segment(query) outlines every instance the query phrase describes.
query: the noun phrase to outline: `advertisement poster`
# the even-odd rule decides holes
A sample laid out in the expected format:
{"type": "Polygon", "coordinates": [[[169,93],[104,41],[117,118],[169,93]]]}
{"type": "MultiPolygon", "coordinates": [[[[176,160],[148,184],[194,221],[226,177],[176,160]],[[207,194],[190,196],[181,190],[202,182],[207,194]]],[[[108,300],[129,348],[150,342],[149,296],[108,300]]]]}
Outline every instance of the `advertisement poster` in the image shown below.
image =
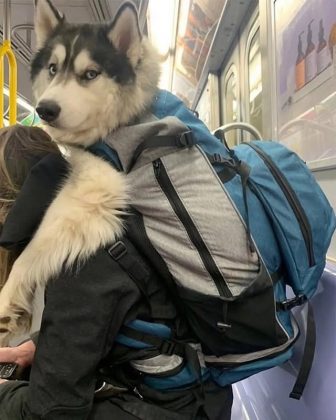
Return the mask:
{"type": "Polygon", "coordinates": [[[277,99],[279,133],[280,139],[302,156],[305,160],[309,162],[336,157],[336,85],[335,81],[336,67],[336,0],[276,0],[275,5],[275,35],[276,39],[277,99]]]}

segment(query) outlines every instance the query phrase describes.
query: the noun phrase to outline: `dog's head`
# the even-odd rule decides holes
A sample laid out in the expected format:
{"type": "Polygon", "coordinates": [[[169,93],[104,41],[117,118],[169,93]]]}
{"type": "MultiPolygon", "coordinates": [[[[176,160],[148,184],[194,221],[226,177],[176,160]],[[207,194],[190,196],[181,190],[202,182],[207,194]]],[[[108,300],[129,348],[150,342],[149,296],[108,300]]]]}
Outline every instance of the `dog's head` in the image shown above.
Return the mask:
{"type": "Polygon", "coordinates": [[[54,7],[50,0],[36,0],[35,28],[38,51],[32,61],[31,72],[34,93],[37,101],[36,109],[51,137],[60,143],[89,145],[116,128],[128,123],[150,105],[157,87],[159,76],[159,63],[158,56],[146,38],[140,33],[137,11],[134,5],[128,2],[121,6],[113,21],[108,24],[87,24],[75,25],[67,23],[64,16],[54,7]]]}

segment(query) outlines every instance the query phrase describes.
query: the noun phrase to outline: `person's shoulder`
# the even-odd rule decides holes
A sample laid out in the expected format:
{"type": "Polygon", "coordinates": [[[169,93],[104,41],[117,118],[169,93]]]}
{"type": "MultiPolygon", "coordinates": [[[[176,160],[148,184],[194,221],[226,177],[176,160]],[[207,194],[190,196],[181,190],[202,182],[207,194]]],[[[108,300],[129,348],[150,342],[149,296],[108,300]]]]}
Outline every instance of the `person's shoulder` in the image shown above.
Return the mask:
{"type": "Polygon", "coordinates": [[[109,253],[110,246],[99,248],[94,254],[87,258],[78,260],[75,263],[70,269],[64,269],[58,278],[64,279],[59,281],[68,281],[65,279],[69,278],[73,281],[77,282],[94,283],[98,288],[100,284],[105,284],[107,281],[114,288],[119,288],[132,290],[138,293],[138,289],[135,283],[127,271],[109,253]]]}

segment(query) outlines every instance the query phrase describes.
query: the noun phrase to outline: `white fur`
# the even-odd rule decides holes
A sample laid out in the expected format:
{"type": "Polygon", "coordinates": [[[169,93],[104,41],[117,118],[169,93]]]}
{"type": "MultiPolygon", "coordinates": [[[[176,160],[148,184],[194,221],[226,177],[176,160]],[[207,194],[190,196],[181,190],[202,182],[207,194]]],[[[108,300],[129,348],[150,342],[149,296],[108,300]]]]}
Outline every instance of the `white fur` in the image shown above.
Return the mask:
{"type": "MultiPolygon", "coordinates": [[[[29,329],[32,309],[32,297],[37,286],[45,286],[48,280],[58,275],[62,269],[71,267],[75,261],[83,262],[100,248],[116,240],[122,233],[123,225],[120,217],[127,203],[127,190],[124,176],[112,168],[110,164],[82,149],[72,149],[70,157],[71,173],[55,199],[48,209],[42,222],[34,237],[15,263],[8,279],[0,294],[0,328],[7,328],[10,333],[29,329]],[[1,318],[11,317],[11,321],[1,324],[1,318]]],[[[6,344],[10,334],[0,334],[0,344],[2,339],[2,345],[6,344]]]]}

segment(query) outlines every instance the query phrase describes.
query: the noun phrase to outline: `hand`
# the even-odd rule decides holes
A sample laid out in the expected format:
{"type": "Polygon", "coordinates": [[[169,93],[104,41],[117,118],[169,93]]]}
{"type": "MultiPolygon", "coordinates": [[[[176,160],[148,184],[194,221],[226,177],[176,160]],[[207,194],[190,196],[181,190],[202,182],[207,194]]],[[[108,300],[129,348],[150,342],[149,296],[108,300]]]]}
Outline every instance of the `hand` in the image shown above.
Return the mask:
{"type": "Polygon", "coordinates": [[[0,385],[7,382],[9,381],[5,379],[0,379],[0,385]]]}
{"type": "Polygon", "coordinates": [[[8,347],[0,348],[0,363],[15,363],[22,367],[26,367],[31,365],[33,361],[35,352],[35,345],[32,340],[30,340],[16,347],[8,347]]]}

